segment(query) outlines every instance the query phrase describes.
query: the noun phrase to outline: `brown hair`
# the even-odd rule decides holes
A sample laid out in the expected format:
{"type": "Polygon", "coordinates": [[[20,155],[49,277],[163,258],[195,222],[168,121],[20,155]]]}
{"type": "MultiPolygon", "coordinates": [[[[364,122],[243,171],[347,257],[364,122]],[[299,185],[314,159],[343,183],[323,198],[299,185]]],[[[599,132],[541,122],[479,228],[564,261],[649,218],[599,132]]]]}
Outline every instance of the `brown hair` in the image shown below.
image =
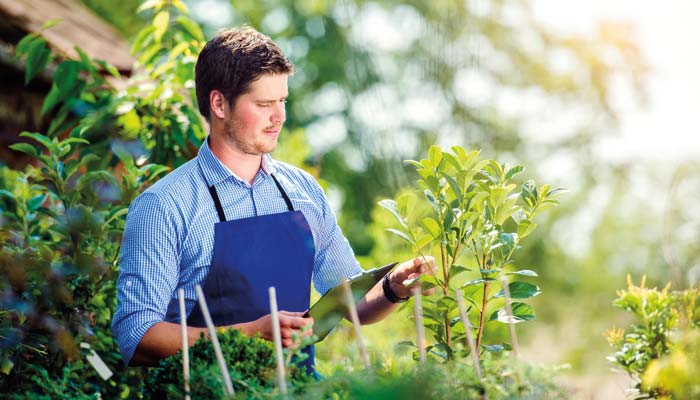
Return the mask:
{"type": "Polygon", "coordinates": [[[248,91],[250,84],[264,74],[290,74],[294,72],[294,66],[286,57],[275,43],[267,36],[250,27],[243,27],[238,29],[225,30],[206,43],[199,55],[195,68],[195,79],[197,100],[200,113],[208,120],[210,119],[210,108],[209,95],[212,90],[219,90],[232,107],[238,97],[248,91]]]}

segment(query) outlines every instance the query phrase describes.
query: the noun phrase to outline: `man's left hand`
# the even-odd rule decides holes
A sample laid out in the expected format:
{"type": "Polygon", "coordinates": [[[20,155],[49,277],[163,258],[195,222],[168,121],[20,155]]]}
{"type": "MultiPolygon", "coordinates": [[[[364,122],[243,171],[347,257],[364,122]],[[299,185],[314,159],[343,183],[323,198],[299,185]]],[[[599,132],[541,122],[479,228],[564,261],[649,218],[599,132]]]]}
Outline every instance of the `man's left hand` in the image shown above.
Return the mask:
{"type": "MultiPolygon", "coordinates": [[[[397,296],[404,298],[412,296],[412,289],[421,284],[420,279],[409,286],[405,286],[403,282],[417,277],[422,274],[434,275],[436,270],[435,261],[434,257],[429,256],[417,257],[411,260],[406,261],[400,264],[395,270],[391,272],[389,277],[391,288],[397,296]]],[[[435,287],[421,291],[423,295],[432,295],[435,291],[435,287]]]]}

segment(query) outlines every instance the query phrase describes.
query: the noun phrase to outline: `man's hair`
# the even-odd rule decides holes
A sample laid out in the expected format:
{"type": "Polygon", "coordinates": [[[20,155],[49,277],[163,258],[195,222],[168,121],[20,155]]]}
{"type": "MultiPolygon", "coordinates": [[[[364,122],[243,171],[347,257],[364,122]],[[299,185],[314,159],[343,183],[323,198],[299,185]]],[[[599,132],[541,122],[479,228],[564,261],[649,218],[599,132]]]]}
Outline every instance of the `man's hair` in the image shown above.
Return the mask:
{"type": "Polygon", "coordinates": [[[199,55],[195,69],[196,96],[200,113],[210,121],[210,106],[209,95],[212,90],[219,90],[232,107],[238,97],[248,91],[251,83],[266,74],[290,74],[294,72],[294,66],[286,57],[275,43],[267,36],[248,26],[237,29],[225,30],[206,43],[199,55]]]}

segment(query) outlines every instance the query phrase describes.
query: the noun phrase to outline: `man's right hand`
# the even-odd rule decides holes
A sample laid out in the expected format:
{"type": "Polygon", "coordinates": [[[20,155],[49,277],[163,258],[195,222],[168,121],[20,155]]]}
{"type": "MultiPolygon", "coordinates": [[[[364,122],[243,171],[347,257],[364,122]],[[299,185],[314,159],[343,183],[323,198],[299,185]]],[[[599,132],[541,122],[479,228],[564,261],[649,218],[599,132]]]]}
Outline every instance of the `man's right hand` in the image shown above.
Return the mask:
{"type": "MultiPolygon", "coordinates": [[[[283,347],[292,347],[295,343],[293,336],[295,333],[299,339],[303,333],[304,336],[311,336],[313,333],[312,326],[314,322],[312,317],[303,318],[304,312],[297,312],[279,311],[280,331],[283,347]],[[308,325],[308,329],[302,333],[302,328],[308,325]]],[[[263,338],[272,341],[273,339],[272,318],[269,314],[249,323],[249,335],[259,332],[263,338]]]]}

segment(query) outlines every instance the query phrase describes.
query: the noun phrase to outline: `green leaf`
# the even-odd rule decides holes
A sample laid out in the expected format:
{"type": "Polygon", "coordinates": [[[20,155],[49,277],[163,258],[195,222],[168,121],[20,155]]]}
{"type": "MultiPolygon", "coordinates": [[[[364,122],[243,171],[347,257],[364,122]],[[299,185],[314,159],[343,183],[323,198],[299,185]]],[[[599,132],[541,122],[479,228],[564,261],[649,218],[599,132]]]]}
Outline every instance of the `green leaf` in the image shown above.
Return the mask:
{"type": "MultiPolygon", "coordinates": [[[[524,282],[511,282],[508,286],[510,293],[510,297],[514,299],[522,299],[534,297],[540,294],[541,292],[540,288],[532,283],[524,282]]],[[[500,290],[494,297],[496,298],[500,298],[505,296],[504,290],[500,290]]]]}
{"type": "Polygon", "coordinates": [[[0,372],[1,372],[6,375],[9,375],[14,366],[14,364],[8,357],[4,357],[1,364],[0,365],[0,372]]]}
{"type": "Polygon", "coordinates": [[[502,167],[497,161],[493,160],[488,160],[488,166],[487,171],[489,171],[493,173],[491,174],[499,180],[495,183],[498,183],[503,182],[505,177],[504,172],[502,167]]]}
{"type": "Polygon", "coordinates": [[[473,285],[482,284],[486,282],[491,282],[496,280],[493,278],[479,278],[481,279],[476,279],[468,282],[462,285],[461,288],[467,287],[473,285]]]}
{"type": "Polygon", "coordinates": [[[429,159],[432,164],[435,168],[438,168],[442,159],[442,151],[441,147],[436,145],[432,145],[429,149],[429,159]]]}
{"type": "Polygon", "coordinates": [[[406,164],[414,166],[417,170],[420,170],[424,169],[424,166],[420,163],[418,161],[412,160],[404,160],[403,162],[406,164]]]}
{"type": "Polygon", "coordinates": [[[520,275],[524,276],[537,277],[538,275],[535,271],[529,270],[525,269],[527,270],[521,270],[509,272],[504,273],[507,275],[520,275]]]}
{"type": "Polygon", "coordinates": [[[44,39],[40,37],[35,33],[30,33],[22,38],[17,44],[15,48],[15,54],[13,59],[16,61],[22,56],[26,54],[28,50],[32,46],[35,41],[44,39]]]}
{"type": "Polygon", "coordinates": [[[29,155],[36,158],[38,155],[37,149],[33,146],[27,143],[17,143],[9,146],[12,150],[19,151],[29,155]]]}
{"type": "Polygon", "coordinates": [[[41,116],[43,116],[57,105],[61,99],[60,98],[60,91],[58,87],[54,81],[49,92],[45,98],[40,113],[41,116]]]}
{"type": "Polygon", "coordinates": [[[172,3],[172,5],[176,7],[177,9],[183,13],[187,13],[188,12],[187,8],[183,2],[179,0],[173,0],[172,3]]]}
{"type": "Polygon", "coordinates": [[[115,187],[119,187],[119,183],[113,175],[109,172],[105,170],[99,170],[97,171],[92,171],[88,172],[83,175],[78,179],[76,187],[78,191],[82,192],[88,188],[92,183],[99,181],[105,181],[115,186],[115,187]]]}
{"type": "Polygon", "coordinates": [[[412,285],[416,282],[422,279],[425,275],[425,273],[422,273],[411,279],[406,279],[401,283],[406,287],[408,287],[412,285]]]}
{"type": "Polygon", "coordinates": [[[16,203],[17,199],[15,194],[9,191],[4,189],[0,189],[0,197],[4,197],[7,198],[16,203]]]}
{"type": "Polygon", "coordinates": [[[25,75],[25,86],[39,73],[44,70],[50,59],[51,53],[50,49],[46,45],[43,39],[33,41],[28,50],[25,75]]]}
{"type": "Polygon", "coordinates": [[[512,167],[508,169],[507,170],[505,174],[505,180],[509,180],[513,178],[516,175],[520,173],[524,170],[523,166],[518,165],[512,167]]]}
{"type": "Polygon", "coordinates": [[[494,344],[492,345],[482,344],[481,348],[482,347],[486,350],[493,353],[499,353],[503,351],[504,350],[504,346],[501,344],[494,344]]]}
{"type": "Polygon", "coordinates": [[[517,229],[517,233],[520,238],[523,238],[529,235],[536,229],[537,225],[537,223],[527,220],[522,220],[518,225],[517,229]]]}
{"type": "Polygon", "coordinates": [[[152,23],[155,28],[153,35],[156,42],[160,42],[163,36],[167,30],[170,18],[169,11],[163,10],[158,12],[154,18],[152,23]]]}
{"type": "Polygon", "coordinates": [[[135,55],[143,50],[144,44],[153,37],[151,35],[156,28],[150,25],[139,32],[134,40],[130,51],[131,55],[135,55]]]}
{"type": "Polygon", "coordinates": [[[412,191],[399,195],[396,201],[397,203],[397,209],[400,215],[408,216],[412,213],[415,206],[416,200],[416,196],[412,191]]]}
{"type": "Polygon", "coordinates": [[[387,232],[388,231],[397,235],[405,240],[411,244],[411,245],[416,246],[416,243],[405,233],[396,229],[391,228],[387,228],[387,232]]]}
{"type": "Polygon", "coordinates": [[[165,3],[165,0],[148,0],[146,1],[140,5],[136,11],[136,13],[140,13],[146,10],[153,8],[155,9],[159,9],[163,7],[165,3]]]}
{"type": "Polygon", "coordinates": [[[422,219],[419,223],[424,230],[428,233],[435,239],[439,239],[441,231],[438,223],[435,219],[428,217],[422,219]]]}
{"type": "Polygon", "coordinates": [[[119,209],[113,214],[109,218],[104,224],[105,228],[107,226],[113,221],[128,213],[128,207],[124,207],[124,208],[119,209]]]}
{"type": "Polygon", "coordinates": [[[399,213],[398,208],[397,202],[391,199],[385,199],[378,202],[379,205],[391,213],[404,228],[409,229],[405,218],[399,213]]]}
{"type": "Polygon", "coordinates": [[[505,307],[498,310],[493,313],[489,319],[491,321],[496,320],[503,323],[518,323],[526,321],[534,320],[536,316],[533,309],[530,305],[520,302],[512,302],[511,307],[513,312],[513,316],[509,317],[506,312],[505,307]]]}
{"type": "Polygon", "coordinates": [[[500,236],[500,241],[509,248],[511,248],[514,246],[518,239],[518,237],[516,233],[501,233],[500,236]]]}
{"type": "Polygon", "coordinates": [[[41,29],[42,31],[50,28],[57,25],[58,24],[63,21],[60,19],[51,19],[42,24],[41,29]]]}
{"type": "MultiPolygon", "coordinates": [[[[446,173],[442,172],[442,175],[448,183],[454,193],[459,204],[461,204],[463,199],[462,190],[462,189],[454,177],[446,173]]],[[[450,153],[445,153],[445,155],[446,155],[450,153]]]]}
{"type": "Polygon", "coordinates": [[[52,140],[46,136],[39,133],[34,133],[25,131],[19,134],[22,137],[28,137],[33,139],[41,144],[45,147],[52,153],[58,153],[58,148],[56,144],[52,140]]]}
{"type": "Polygon", "coordinates": [[[432,236],[430,235],[426,235],[417,239],[415,244],[414,244],[416,251],[420,251],[434,240],[432,236]]]}
{"type": "Polygon", "coordinates": [[[449,275],[451,278],[459,274],[464,272],[471,271],[472,269],[459,265],[454,264],[450,267],[449,271],[449,275]]]}
{"type": "Polygon", "coordinates": [[[182,16],[179,16],[176,20],[191,36],[191,37],[200,42],[204,42],[205,38],[201,28],[197,23],[192,20],[182,16]]]}
{"type": "Polygon", "coordinates": [[[27,209],[30,211],[35,211],[39,209],[46,199],[47,195],[45,194],[41,194],[31,198],[27,203],[27,209]]]}
{"type": "Polygon", "coordinates": [[[428,189],[424,190],[424,194],[426,198],[436,213],[436,214],[440,215],[440,210],[436,200],[432,192],[428,189]]]}
{"type": "Polygon", "coordinates": [[[439,193],[440,191],[440,182],[437,177],[433,176],[434,175],[429,175],[424,179],[427,186],[430,191],[434,193],[439,193]]]}
{"type": "Polygon", "coordinates": [[[466,152],[464,148],[460,146],[452,146],[451,149],[455,154],[458,158],[462,167],[468,167],[464,164],[467,162],[468,157],[466,152]]]}
{"type": "Polygon", "coordinates": [[[443,227],[445,232],[449,232],[456,218],[455,217],[455,213],[453,209],[447,209],[444,216],[443,227]]]}

